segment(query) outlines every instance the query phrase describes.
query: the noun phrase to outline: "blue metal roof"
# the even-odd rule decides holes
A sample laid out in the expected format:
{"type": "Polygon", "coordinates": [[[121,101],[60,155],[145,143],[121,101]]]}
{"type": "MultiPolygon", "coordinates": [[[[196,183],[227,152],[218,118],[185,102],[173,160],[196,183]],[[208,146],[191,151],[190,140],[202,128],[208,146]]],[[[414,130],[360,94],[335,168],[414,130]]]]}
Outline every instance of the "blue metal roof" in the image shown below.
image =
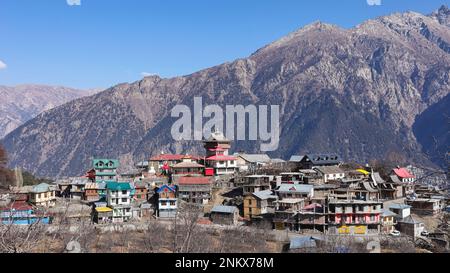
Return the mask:
{"type": "Polygon", "coordinates": [[[297,236],[290,239],[290,249],[310,248],[313,248],[317,246],[314,238],[310,236],[297,236]]]}

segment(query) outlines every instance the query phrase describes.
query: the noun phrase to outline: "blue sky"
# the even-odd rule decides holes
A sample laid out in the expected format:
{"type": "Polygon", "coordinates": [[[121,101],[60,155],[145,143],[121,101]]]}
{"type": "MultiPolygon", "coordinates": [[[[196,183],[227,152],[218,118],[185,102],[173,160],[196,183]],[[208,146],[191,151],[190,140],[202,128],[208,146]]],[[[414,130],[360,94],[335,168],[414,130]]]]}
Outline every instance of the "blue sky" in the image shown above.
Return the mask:
{"type": "Polygon", "coordinates": [[[80,88],[108,87],[121,82],[131,82],[142,78],[142,72],[158,74],[163,77],[189,74],[198,70],[250,55],[259,48],[305,25],[318,20],[349,28],[367,19],[395,12],[411,10],[427,14],[450,1],[442,0],[381,0],[380,6],[369,6],[366,0],[316,0],[312,1],[288,0],[103,0],[81,0],[81,5],[68,5],[66,0],[0,0],[0,85],[12,85],[24,83],[34,83],[58,85],[80,88]]]}

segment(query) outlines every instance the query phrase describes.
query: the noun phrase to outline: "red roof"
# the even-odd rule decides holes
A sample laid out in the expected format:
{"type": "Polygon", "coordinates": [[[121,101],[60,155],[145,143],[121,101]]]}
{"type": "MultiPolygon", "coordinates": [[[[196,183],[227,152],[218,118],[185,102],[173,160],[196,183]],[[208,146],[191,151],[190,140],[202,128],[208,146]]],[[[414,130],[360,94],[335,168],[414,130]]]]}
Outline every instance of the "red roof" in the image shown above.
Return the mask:
{"type": "Polygon", "coordinates": [[[7,211],[12,209],[15,210],[28,210],[32,209],[32,206],[25,202],[14,202],[0,209],[0,210],[7,211]]]}
{"type": "Polygon", "coordinates": [[[185,177],[180,177],[178,183],[180,185],[187,185],[204,184],[210,184],[211,182],[210,178],[208,177],[193,177],[187,176],[185,177]]]}
{"type": "Polygon", "coordinates": [[[415,176],[410,173],[406,168],[396,168],[394,169],[393,169],[395,174],[399,177],[402,178],[415,178],[415,176]]]}
{"type": "Polygon", "coordinates": [[[216,156],[211,156],[206,158],[206,160],[217,161],[221,161],[236,160],[236,157],[231,156],[219,155],[214,155],[216,156]]]}
{"type": "MultiPolygon", "coordinates": [[[[150,161],[181,161],[182,159],[188,157],[186,156],[188,155],[178,154],[161,154],[150,158],[150,161]]],[[[198,157],[194,156],[187,156],[190,158],[195,159],[193,160],[198,160],[198,157]]]]}

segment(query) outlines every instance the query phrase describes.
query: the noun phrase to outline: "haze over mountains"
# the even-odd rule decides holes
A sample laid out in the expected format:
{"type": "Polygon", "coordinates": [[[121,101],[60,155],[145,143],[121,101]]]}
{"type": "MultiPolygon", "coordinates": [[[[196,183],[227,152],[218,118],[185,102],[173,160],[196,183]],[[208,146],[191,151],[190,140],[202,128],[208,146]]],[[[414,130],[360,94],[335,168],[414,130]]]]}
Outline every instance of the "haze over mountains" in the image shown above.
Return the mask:
{"type": "Polygon", "coordinates": [[[38,85],[30,84],[25,84],[12,87],[0,85],[0,139],[27,121],[33,118],[39,114],[77,98],[84,96],[92,95],[100,90],[81,90],[59,86],[38,85]]]}
{"type": "MultiPolygon", "coordinates": [[[[444,6],[429,16],[413,12],[394,14],[370,20],[350,29],[318,22],[306,26],[260,49],[247,58],[209,68],[189,75],[167,79],[152,75],[134,83],[121,84],[89,97],[77,99],[38,116],[7,135],[2,141],[10,155],[10,166],[18,165],[39,175],[46,176],[80,175],[88,168],[92,157],[115,157],[123,159],[141,160],[159,152],[203,153],[202,143],[193,141],[174,142],[169,130],[175,119],[170,117],[170,110],[177,104],[192,105],[194,96],[202,96],[204,104],[232,105],[243,104],[267,105],[280,104],[280,148],[270,156],[287,158],[291,155],[312,152],[336,152],[344,158],[364,162],[376,158],[383,158],[392,152],[399,153],[412,162],[428,165],[444,165],[443,158],[450,144],[448,116],[450,85],[450,43],[449,8],[444,6]]],[[[239,141],[233,145],[235,151],[258,152],[259,142],[239,141]]]]}

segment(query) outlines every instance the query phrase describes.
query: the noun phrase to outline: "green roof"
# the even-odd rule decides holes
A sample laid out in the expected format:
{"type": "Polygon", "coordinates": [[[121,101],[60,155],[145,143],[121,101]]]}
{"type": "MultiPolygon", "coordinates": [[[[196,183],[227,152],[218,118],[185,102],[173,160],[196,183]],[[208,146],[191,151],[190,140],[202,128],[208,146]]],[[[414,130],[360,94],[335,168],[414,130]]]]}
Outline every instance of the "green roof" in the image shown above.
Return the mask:
{"type": "Polygon", "coordinates": [[[118,168],[119,166],[119,161],[116,159],[93,159],[93,167],[97,169],[105,169],[118,168]]]}
{"type": "Polygon", "coordinates": [[[125,182],[107,182],[107,184],[106,188],[109,190],[116,191],[127,190],[131,190],[132,188],[130,184],[131,183],[125,182]]]}

